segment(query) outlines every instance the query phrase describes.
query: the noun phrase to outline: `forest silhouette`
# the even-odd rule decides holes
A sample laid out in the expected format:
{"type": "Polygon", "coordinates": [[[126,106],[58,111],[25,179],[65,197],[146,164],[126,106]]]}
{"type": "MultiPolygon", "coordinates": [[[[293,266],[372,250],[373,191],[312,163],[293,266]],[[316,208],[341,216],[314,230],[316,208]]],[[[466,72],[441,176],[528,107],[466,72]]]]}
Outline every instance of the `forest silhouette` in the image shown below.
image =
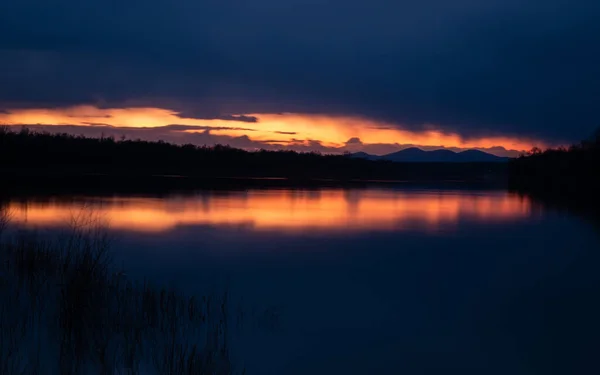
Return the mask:
{"type": "Polygon", "coordinates": [[[553,148],[543,151],[535,147],[529,154],[512,160],[508,164],[508,185],[510,190],[532,197],[548,206],[560,210],[576,213],[591,220],[596,225],[600,225],[600,216],[596,208],[600,199],[598,193],[600,189],[600,130],[593,137],[568,147],[553,148]]]}
{"type": "Polygon", "coordinates": [[[532,149],[528,154],[509,161],[509,173],[510,183],[513,188],[541,195],[551,196],[575,199],[579,197],[587,199],[591,196],[596,196],[600,188],[600,131],[597,131],[593,137],[568,147],[551,148],[544,151],[538,148],[532,149]]]}
{"type": "Polygon", "coordinates": [[[502,173],[507,168],[501,163],[487,163],[483,162],[465,163],[400,163],[388,161],[375,161],[341,155],[325,155],[318,153],[301,153],[293,151],[270,151],[264,150],[248,151],[223,145],[210,146],[176,145],[161,141],[153,142],[139,140],[115,139],[111,137],[91,138],[66,134],[53,134],[45,132],[33,132],[25,128],[17,132],[5,127],[0,130],[0,170],[3,175],[18,177],[74,177],[93,174],[113,176],[161,176],[261,178],[273,177],[298,179],[373,180],[478,180],[492,173],[502,173]]]}

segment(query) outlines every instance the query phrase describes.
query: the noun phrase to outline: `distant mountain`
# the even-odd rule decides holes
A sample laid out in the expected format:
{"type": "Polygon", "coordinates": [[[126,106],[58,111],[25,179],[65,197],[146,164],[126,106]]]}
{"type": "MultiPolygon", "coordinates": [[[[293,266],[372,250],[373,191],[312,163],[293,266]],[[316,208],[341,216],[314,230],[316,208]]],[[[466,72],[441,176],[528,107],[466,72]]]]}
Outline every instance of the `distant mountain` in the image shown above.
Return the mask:
{"type": "Polygon", "coordinates": [[[454,162],[459,161],[456,153],[449,150],[439,149],[441,150],[425,151],[418,148],[412,147],[393,153],[382,156],[382,159],[400,162],[454,162]]]}
{"type": "Polygon", "coordinates": [[[376,155],[372,155],[364,152],[358,152],[350,154],[349,153],[349,157],[354,158],[358,158],[372,160],[377,160],[381,159],[381,157],[376,155]]]}
{"type": "Polygon", "coordinates": [[[425,151],[415,147],[412,147],[393,153],[381,156],[372,155],[364,152],[359,152],[349,155],[355,158],[362,158],[372,160],[386,160],[398,162],[482,162],[506,162],[510,158],[501,157],[478,150],[468,150],[456,153],[450,150],[444,149],[425,151]]]}
{"type": "Polygon", "coordinates": [[[506,157],[501,157],[488,153],[478,150],[466,150],[456,154],[463,160],[471,162],[505,162],[510,159],[506,157]]]}

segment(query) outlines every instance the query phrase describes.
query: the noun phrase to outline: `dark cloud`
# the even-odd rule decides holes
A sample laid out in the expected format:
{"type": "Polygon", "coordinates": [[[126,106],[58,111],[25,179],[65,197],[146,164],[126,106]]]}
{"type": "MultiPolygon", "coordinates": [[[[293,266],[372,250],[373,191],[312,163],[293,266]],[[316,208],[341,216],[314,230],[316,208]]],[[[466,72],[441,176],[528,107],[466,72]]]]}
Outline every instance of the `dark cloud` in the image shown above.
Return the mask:
{"type": "Polygon", "coordinates": [[[297,132],[281,131],[275,131],[273,132],[277,134],[288,135],[294,135],[298,134],[297,132]]]}
{"type": "Polygon", "coordinates": [[[257,117],[253,116],[241,115],[222,115],[214,118],[214,119],[218,119],[230,121],[234,121],[247,122],[255,123],[258,121],[257,117]]]}
{"type": "Polygon", "coordinates": [[[242,115],[232,115],[228,114],[222,115],[217,114],[209,115],[206,111],[204,112],[196,110],[185,110],[177,112],[178,116],[184,118],[190,118],[204,120],[215,120],[215,119],[227,121],[234,121],[241,122],[254,123],[258,122],[258,118],[254,116],[242,115]]]}
{"type": "Polygon", "coordinates": [[[363,145],[363,142],[358,137],[355,137],[351,138],[347,141],[344,143],[347,145],[363,145]]]}
{"type": "Polygon", "coordinates": [[[82,124],[90,126],[104,126],[113,127],[110,125],[105,123],[91,122],[81,122],[82,124]]]}
{"type": "Polygon", "coordinates": [[[224,127],[210,126],[188,125],[175,124],[165,125],[165,126],[149,128],[150,129],[164,130],[183,131],[196,130],[213,131],[228,130],[251,131],[255,131],[255,129],[252,129],[240,127],[224,127]]]}
{"type": "Polygon", "coordinates": [[[390,130],[395,128],[392,126],[370,126],[367,128],[377,130],[390,130]]]}
{"type": "Polygon", "coordinates": [[[600,100],[600,5],[597,0],[548,0],[543,2],[531,0],[425,0],[421,1],[353,0],[261,0],[179,1],[155,0],[118,2],[42,1],[3,0],[0,4],[0,35],[11,36],[0,39],[0,108],[89,104],[112,108],[136,105],[169,108],[193,118],[217,118],[252,122],[257,120],[235,114],[271,112],[295,112],[358,115],[397,123],[416,131],[426,124],[435,124],[468,138],[495,135],[519,135],[555,141],[574,140],[588,135],[600,122],[596,108],[600,100]]]}
{"type": "MultiPolygon", "coordinates": [[[[112,118],[112,116],[110,115],[70,115],[66,117],[77,118],[100,118],[98,119],[107,118],[112,118]]],[[[9,111],[6,112],[9,113],[9,111]]]]}

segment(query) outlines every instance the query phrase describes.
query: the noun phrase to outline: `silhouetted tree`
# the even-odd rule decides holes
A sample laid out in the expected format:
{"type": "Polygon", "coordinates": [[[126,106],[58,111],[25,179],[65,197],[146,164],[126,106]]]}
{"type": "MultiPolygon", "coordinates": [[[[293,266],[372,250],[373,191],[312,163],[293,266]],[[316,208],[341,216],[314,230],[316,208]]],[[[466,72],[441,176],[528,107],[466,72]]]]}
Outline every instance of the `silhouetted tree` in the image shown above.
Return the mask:
{"type": "Polygon", "coordinates": [[[529,155],[512,160],[509,164],[509,173],[510,183],[514,188],[539,194],[588,199],[592,197],[597,197],[600,190],[600,128],[588,139],[569,147],[550,148],[544,151],[537,148],[532,149],[529,155]]]}
{"type": "Polygon", "coordinates": [[[542,150],[538,147],[533,147],[529,152],[530,155],[534,155],[541,154],[542,152],[542,150]]]}

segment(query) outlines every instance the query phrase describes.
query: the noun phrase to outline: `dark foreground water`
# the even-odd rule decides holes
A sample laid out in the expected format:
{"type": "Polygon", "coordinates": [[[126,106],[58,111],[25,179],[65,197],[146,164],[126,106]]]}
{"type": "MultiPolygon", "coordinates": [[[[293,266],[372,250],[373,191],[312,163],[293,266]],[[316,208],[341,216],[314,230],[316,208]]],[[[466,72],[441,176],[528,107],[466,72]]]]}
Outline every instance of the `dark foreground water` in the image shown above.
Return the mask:
{"type": "Polygon", "coordinates": [[[396,188],[299,190],[287,189],[232,192],[202,192],[162,196],[64,197],[8,199],[14,226],[52,233],[83,212],[90,212],[106,221],[114,238],[115,260],[127,270],[127,278],[147,278],[194,294],[226,285],[243,311],[269,311],[267,328],[246,330],[236,334],[232,341],[233,359],[250,374],[583,374],[600,373],[600,239],[595,224],[569,214],[558,212],[523,197],[503,191],[396,188]]]}

